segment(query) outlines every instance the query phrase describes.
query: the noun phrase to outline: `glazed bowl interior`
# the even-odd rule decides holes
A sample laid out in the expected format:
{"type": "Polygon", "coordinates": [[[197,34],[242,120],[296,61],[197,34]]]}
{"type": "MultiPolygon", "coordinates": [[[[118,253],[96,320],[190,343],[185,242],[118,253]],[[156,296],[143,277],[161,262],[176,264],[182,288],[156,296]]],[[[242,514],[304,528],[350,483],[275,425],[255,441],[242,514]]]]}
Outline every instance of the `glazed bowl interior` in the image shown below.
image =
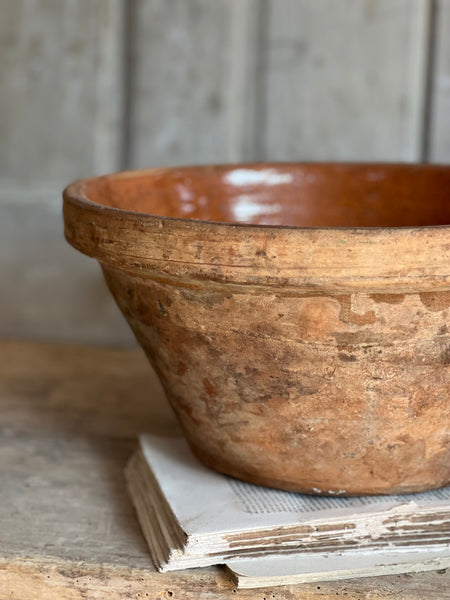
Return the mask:
{"type": "Polygon", "coordinates": [[[94,179],[84,182],[83,196],[92,202],[131,212],[170,217],[215,222],[297,227],[411,227],[448,225],[450,221],[450,168],[442,166],[399,164],[273,164],[261,165],[190,167],[123,173],[94,179]]]}

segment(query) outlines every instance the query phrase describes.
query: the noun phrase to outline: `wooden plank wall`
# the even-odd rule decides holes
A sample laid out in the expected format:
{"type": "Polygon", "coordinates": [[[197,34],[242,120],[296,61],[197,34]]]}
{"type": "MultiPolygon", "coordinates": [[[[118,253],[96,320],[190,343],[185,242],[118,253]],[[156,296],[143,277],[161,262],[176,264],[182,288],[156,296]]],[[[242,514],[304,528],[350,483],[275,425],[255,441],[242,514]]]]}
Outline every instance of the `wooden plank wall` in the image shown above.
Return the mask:
{"type": "Polygon", "coordinates": [[[0,333],[1,337],[113,343],[130,338],[127,328],[110,299],[96,264],[87,258],[77,254],[65,243],[62,232],[61,190],[69,181],[91,174],[119,169],[122,165],[124,103],[123,74],[123,4],[121,0],[0,0],[0,333]]]}
{"type": "Polygon", "coordinates": [[[268,160],[429,160],[439,162],[450,161],[450,0],[190,0],[0,0],[0,280],[0,336],[7,337],[115,344],[132,343],[132,337],[107,292],[95,262],[68,248],[62,237],[60,190],[73,179],[125,168],[192,163],[268,160]]]}

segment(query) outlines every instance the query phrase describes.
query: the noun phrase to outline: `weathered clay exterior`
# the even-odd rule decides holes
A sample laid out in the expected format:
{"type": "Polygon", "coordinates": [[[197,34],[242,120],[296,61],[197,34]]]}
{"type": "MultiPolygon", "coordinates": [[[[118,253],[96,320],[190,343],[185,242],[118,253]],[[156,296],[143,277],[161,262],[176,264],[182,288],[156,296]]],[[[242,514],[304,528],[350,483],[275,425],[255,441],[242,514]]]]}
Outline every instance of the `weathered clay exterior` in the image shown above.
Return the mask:
{"type": "Polygon", "coordinates": [[[391,165],[259,165],[255,166],[162,170],[121,174],[74,184],[65,191],[66,237],[71,244],[100,261],[111,291],[156,370],[193,450],[205,463],[221,471],[252,482],[301,492],[337,495],[417,491],[447,485],[450,479],[450,230],[450,168],[391,165]],[[212,222],[237,220],[236,199],[245,197],[254,225],[212,222]],[[281,227],[286,221],[290,209],[294,226],[281,227]],[[317,185],[327,198],[320,200],[317,185]]]}

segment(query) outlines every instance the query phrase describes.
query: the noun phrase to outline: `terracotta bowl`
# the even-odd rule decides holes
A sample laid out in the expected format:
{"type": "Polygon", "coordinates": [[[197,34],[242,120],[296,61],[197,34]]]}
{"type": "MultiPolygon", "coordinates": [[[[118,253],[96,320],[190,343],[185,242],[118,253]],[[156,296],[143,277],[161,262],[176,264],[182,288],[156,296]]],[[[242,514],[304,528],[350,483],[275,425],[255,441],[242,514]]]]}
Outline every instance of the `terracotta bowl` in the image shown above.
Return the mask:
{"type": "Polygon", "coordinates": [[[254,483],[308,493],[344,495],[412,492],[448,485],[450,472],[450,166],[355,164],[261,164],[163,169],[121,173],[74,183],[64,191],[65,238],[76,248],[100,262],[110,290],[159,376],[192,450],[205,464],[225,473],[254,483]]]}

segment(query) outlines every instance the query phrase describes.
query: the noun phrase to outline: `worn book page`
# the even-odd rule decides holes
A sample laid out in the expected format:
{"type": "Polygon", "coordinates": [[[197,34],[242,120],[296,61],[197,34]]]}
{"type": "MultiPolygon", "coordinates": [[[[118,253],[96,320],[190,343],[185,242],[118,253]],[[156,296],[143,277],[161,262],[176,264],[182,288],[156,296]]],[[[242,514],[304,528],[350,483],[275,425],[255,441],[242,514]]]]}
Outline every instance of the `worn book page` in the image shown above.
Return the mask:
{"type": "Polygon", "coordinates": [[[450,567],[450,548],[431,551],[406,551],[384,550],[379,551],[334,553],[326,555],[308,554],[303,554],[292,557],[270,557],[251,560],[233,560],[226,565],[234,582],[238,588],[254,588],[279,585],[286,585],[310,582],[330,581],[360,577],[365,577],[417,572],[444,569],[450,567]]]}
{"type": "Polygon", "coordinates": [[[202,465],[193,454],[183,437],[161,437],[145,433],[140,439],[142,451],[180,526],[190,536],[204,536],[285,527],[306,523],[341,522],[345,519],[360,521],[372,537],[384,534],[383,521],[386,517],[408,521],[410,516],[418,513],[423,514],[426,522],[431,522],[437,513],[433,529],[448,529],[450,509],[450,488],[424,493],[394,496],[369,496],[350,498],[323,496],[312,496],[275,490],[245,483],[217,473],[202,465]]]}

